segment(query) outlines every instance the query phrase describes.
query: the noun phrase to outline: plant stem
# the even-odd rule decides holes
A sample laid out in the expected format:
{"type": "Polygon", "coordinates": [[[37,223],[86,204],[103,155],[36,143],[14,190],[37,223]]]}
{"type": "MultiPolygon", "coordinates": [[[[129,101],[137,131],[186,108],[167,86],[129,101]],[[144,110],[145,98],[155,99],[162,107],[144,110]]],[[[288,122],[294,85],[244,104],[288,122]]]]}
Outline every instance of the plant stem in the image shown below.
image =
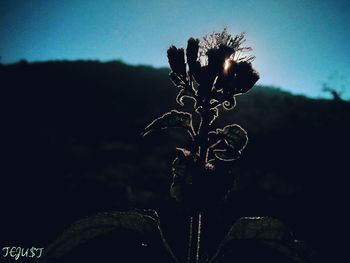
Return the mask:
{"type": "Polygon", "coordinates": [[[196,263],[200,262],[199,261],[200,255],[200,249],[201,233],[202,222],[201,218],[201,216],[202,218],[201,213],[199,213],[198,216],[198,222],[197,239],[197,246],[196,250],[197,248],[196,255],[196,263]]]}
{"type": "MultiPolygon", "coordinates": [[[[209,147],[208,142],[208,136],[210,119],[210,98],[207,98],[204,102],[202,106],[203,108],[201,114],[201,122],[197,132],[199,143],[198,151],[197,151],[199,158],[197,163],[198,167],[198,174],[193,176],[193,182],[196,190],[200,181],[199,176],[203,176],[208,159],[208,151],[209,147]]],[[[199,209],[191,218],[190,221],[189,249],[188,252],[188,263],[198,263],[200,259],[201,247],[202,220],[202,215],[199,209]]]]}
{"type": "Polygon", "coordinates": [[[189,238],[188,249],[187,262],[190,263],[191,263],[192,254],[194,253],[192,253],[193,243],[192,245],[193,239],[193,233],[194,235],[193,231],[194,225],[193,221],[193,217],[194,216],[190,217],[190,221],[189,238]]]}
{"type": "Polygon", "coordinates": [[[190,233],[189,240],[188,255],[188,259],[187,257],[188,263],[196,263],[195,258],[196,260],[196,250],[197,246],[196,241],[197,241],[196,234],[196,230],[197,224],[196,222],[197,220],[195,216],[192,216],[190,219],[190,233]]]}
{"type": "Polygon", "coordinates": [[[201,212],[190,218],[190,228],[189,243],[187,261],[189,263],[198,263],[200,258],[200,245],[201,239],[202,217],[201,212]]]}

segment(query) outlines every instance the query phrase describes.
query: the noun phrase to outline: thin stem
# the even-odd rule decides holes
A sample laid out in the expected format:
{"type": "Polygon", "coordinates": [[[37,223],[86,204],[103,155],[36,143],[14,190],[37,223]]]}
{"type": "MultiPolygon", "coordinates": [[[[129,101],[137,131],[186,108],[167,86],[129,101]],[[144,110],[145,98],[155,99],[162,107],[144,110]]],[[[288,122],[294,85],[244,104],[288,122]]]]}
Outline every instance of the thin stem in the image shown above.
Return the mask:
{"type": "Polygon", "coordinates": [[[197,244],[196,259],[196,263],[200,262],[199,261],[200,253],[200,249],[201,233],[201,229],[202,225],[201,221],[202,217],[200,212],[198,215],[198,223],[197,240],[197,244]]]}
{"type": "Polygon", "coordinates": [[[190,218],[190,223],[189,238],[188,249],[187,262],[190,263],[191,263],[192,246],[193,234],[193,217],[190,218]]]}
{"type": "Polygon", "coordinates": [[[201,124],[197,133],[200,137],[201,143],[200,142],[199,159],[199,164],[204,170],[207,160],[208,146],[209,148],[208,141],[208,136],[210,123],[209,119],[210,111],[210,105],[208,100],[203,106],[203,110],[201,116],[201,124]]]}
{"type": "Polygon", "coordinates": [[[187,259],[188,263],[199,263],[197,262],[198,240],[198,217],[196,216],[192,216],[190,220],[190,231],[189,240],[188,255],[187,259]]]}
{"type": "MultiPolygon", "coordinates": [[[[197,153],[199,157],[197,164],[198,167],[197,172],[199,173],[193,175],[193,183],[197,188],[200,181],[199,176],[204,176],[205,169],[208,158],[209,144],[208,139],[208,135],[210,127],[210,91],[208,94],[209,97],[204,100],[202,106],[202,110],[199,112],[201,120],[197,132],[192,132],[196,135],[195,140],[197,144],[197,153]]],[[[189,240],[188,255],[187,259],[188,263],[198,263],[201,257],[201,245],[202,223],[202,215],[200,211],[197,211],[196,214],[191,217],[190,222],[190,231],[189,240]]],[[[212,90],[208,87],[201,87],[202,89],[207,90],[212,90]]]]}
{"type": "Polygon", "coordinates": [[[189,128],[187,131],[190,136],[191,140],[194,141],[195,141],[195,137],[196,135],[192,126],[190,130],[189,128]]]}
{"type": "MultiPolygon", "coordinates": [[[[199,141],[198,150],[199,159],[197,164],[199,169],[197,170],[199,174],[194,178],[193,182],[196,183],[198,182],[199,176],[204,176],[205,168],[206,164],[208,160],[208,156],[209,146],[208,137],[210,122],[209,117],[210,119],[210,98],[207,98],[204,102],[202,106],[203,108],[200,115],[201,119],[200,127],[199,125],[197,133],[199,137],[199,141]]],[[[198,211],[196,215],[196,219],[194,222],[194,226],[195,230],[191,232],[196,234],[195,238],[192,235],[192,239],[196,238],[195,257],[191,262],[198,263],[201,257],[201,245],[202,223],[202,214],[198,211]]]]}

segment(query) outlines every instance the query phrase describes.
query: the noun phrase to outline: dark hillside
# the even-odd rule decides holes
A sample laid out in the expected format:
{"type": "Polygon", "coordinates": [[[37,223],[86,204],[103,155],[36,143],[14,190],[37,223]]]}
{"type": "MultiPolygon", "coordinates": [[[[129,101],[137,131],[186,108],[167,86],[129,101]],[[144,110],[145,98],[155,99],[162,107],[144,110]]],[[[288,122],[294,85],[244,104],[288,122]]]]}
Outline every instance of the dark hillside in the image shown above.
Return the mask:
{"type": "MultiPolygon", "coordinates": [[[[143,128],[156,117],[173,108],[181,109],[174,101],[177,91],[168,78],[168,69],[156,69],[145,66],[129,66],[117,61],[104,63],[90,61],[27,63],[23,62],[11,65],[0,65],[1,94],[3,109],[2,127],[3,132],[1,181],[2,209],[1,243],[11,245],[44,246],[77,218],[102,211],[127,209],[133,207],[155,208],[164,220],[165,232],[172,244],[180,250],[183,241],[174,235],[183,233],[172,223],[183,221],[182,212],[169,196],[168,191],[171,180],[170,164],[174,156],[173,148],[179,140],[185,142],[183,137],[170,131],[167,135],[156,133],[144,139],[139,135],[143,128]]],[[[238,216],[268,215],[280,218],[292,227],[298,239],[304,239],[334,262],[346,253],[343,233],[347,223],[344,218],[348,209],[347,201],[350,197],[348,190],[350,135],[350,103],[341,101],[319,100],[293,95],[276,89],[258,86],[247,95],[238,98],[236,109],[225,114],[225,123],[234,122],[247,129],[250,141],[240,160],[222,170],[228,173],[227,181],[234,186],[220,210],[208,224],[220,223],[221,229],[212,234],[214,244],[238,216]]]]}

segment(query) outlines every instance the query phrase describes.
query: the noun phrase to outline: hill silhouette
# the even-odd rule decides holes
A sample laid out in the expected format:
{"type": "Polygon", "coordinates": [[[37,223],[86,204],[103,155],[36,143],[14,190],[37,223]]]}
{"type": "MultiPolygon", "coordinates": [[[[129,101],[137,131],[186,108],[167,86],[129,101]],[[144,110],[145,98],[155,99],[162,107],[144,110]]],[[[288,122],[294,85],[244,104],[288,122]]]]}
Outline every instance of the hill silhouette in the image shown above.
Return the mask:
{"type": "MultiPolygon", "coordinates": [[[[165,220],[165,232],[169,234],[184,232],[172,224],[175,220],[182,223],[181,210],[168,194],[171,178],[169,165],[175,154],[172,150],[179,140],[185,145],[185,137],[172,132],[165,134],[156,133],[142,140],[140,133],[149,122],[166,111],[175,108],[182,110],[175,102],[177,91],[168,78],[169,68],[156,69],[148,66],[132,66],[116,61],[102,63],[97,61],[58,61],[35,63],[22,62],[10,65],[0,65],[1,90],[4,108],[3,131],[3,171],[1,177],[3,208],[1,238],[7,243],[31,246],[37,244],[44,246],[76,218],[101,211],[127,209],[131,207],[155,208],[165,220]]],[[[240,160],[222,170],[228,171],[226,183],[234,186],[217,215],[213,216],[212,223],[220,221],[223,229],[212,234],[212,242],[217,242],[235,218],[242,216],[270,215],[280,218],[290,225],[299,239],[305,239],[331,259],[345,247],[341,234],[345,226],[346,201],[349,197],[348,188],[348,156],[350,127],[349,122],[350,106],[349,102],[307,98],[269,87],[258,86],[246,95],[238,98],[235,110],[226,112],[222,118],[225,123],[238,123],[248,131],[250,141],[240,160]]],[[[181,244],[182,239],[170,238],[169,243],[181,244]]]]}

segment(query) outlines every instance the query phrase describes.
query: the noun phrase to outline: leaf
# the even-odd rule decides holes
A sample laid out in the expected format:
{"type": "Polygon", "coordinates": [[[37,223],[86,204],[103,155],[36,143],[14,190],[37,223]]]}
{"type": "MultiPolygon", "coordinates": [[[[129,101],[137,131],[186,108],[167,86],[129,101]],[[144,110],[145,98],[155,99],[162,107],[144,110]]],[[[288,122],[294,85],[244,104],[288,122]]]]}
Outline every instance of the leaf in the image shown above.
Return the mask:
{"type": "Polygon", "coordinates": [[[209,143],[211,146],[216,145],[221,139],[221,135],[220,137],[218,133],[214,131],[210,131],[208,134],[208,137],[209,143]]]}
{"type": "Polygon", "coordinates": [[[185,81],[175,73],[176,72],[171,71],[170,75],[169,75],[171,80],[175,86],[183,88],[185,88],[186,84],[186,78],[185,81]]]}
{"type": "Polygon", "coordinates": [[[281,241],[285,239],[290,239],[290,235],[285,226],[280,220],[268,217],[243,217],[238,220],[232,227],[225,238],[226,242],[232,239],[256,239],[277,240],[281,241]]]}
{"type": "Polygon", "coordinates": [[[219,133],[221,133],[224,139],[230,147],[240,152],[242,150],[246,147],[248,141],[248,137],[246,131],[240,126],[236,124],[232,124],[234,125],[229,125],[225,126],[222,130],[219,130],[219,133]]]}
{"type": "Polygon", "coordinates": [[[248,141],[248,137],[246,132],[243,128],[236,124],[226,126],[222,129],[217,129],[216,132],[210,132],[209,135],[210,142],[212,145],[213,153],[217,159],[224,161],[231,161],[235,160],[239,158],[242,150],[246,147],[248,141]]]}
{"type": "MultiPolygon", "coordinates": [[[[168,262],[178,262],[169,247],[161,231],[159,221],[157,216],[150,216],[150,212],[140,212],[133,211],[129,212],[116,212],[104,213],[82,219],[78,221],[66,230],[53,242],[48,247],[45,252],[43,259],[47,262],[62,260],[62,262],[74,262],[73,256],[77,257],[79,261],[83,259],[86,252],[88,259],[93,253],[91,250],[104,248],[99,257],[101,258],[105,252],[106,246],[113,250],[114,262],[120,261],[123,256],[132,262],[137,261],[139,257],[146,256],[151,253],[155,253],[154,257],[158,257],[162,258],[168,262]],[[140,252],[140,255],[130,255],[130,251],[140,252]],[[108,242],[100,237],[109,237],[108,242]],[[88,246],[89,242],[94,245],[88,246]],[[79,248],[83,248],[82,252],[79,248]]],[[[153,215],[157,213],[153,211],[153,215]]]]}
{"type": "Polygon", "coordinates": [[[192,172],[193,164],[193,157],[190,152],[186,150],[181,148],[177,148],[178,151],[180,151],[180,155],[173,161],[172,167],[173,181],[170,188],[170,195],[178,201],[183,201],[188,199],[191,194],[192,190],[193,170],[192,172]]]}
{"type": "Polygon", "coordinates": [[[192,154],[190,151],[184,148],[176,147],[176,150],[182,155],[180,156],[187,158],[185,157],[190,157],[192,154]]]}
{"type": "Polygon", "coordinates": [[[210,111],[210,115],[209,119],[210,119],[209,125],[211,125],[214,121],[215,120],[219,117],[219,112],[217,108],[211,108],[210,111]]]}
{"type": "Polygon", "coordinates": [[[238,151],[233,150],[233,149],[229,147],[226,149],[219,149],[213,150],[213,152],[216,158],[222,161],[230,161],[237,160],[240,156],[240,152],[238,151]]]}
{"type": "Polygon", "coordinates": [[[245,217],[238,220],[231,228],[214,256],[210,261],[210,263],[222,262],[255,262],[259,261],[263,258],[265,262],[309,262],[310,258],[304,253],[304,249],[293,237],[291,233],[287,228],[280,220],[268,217],[245,217]]]}
{"type": "Polygon", "coordinates": [[[236,105],[236,100],[234,96],[228,95],[230,96],[226,96],[229,97],[223,102],[223,106],[225,110],[229,110],[233,109],[236,105]]]}
{"type": "Polygon", "coordinates": [[[177,128],[183,128],[190,132],[190,133],[193,132],[192,120],[192,116],[190,113],[184,112],[180,112],[176,110],[170,110],[172,111],[166,113],[162,116],[156,119],[145,128],[142,134],[144,136],[145,136],[151,132],[158,129],[177,128]]]}
{"type": "Polygon", "coordinates": [[[187,89],[181,89],[176,98],[176,101],[179,105],[184,106],[184,104],[183,99],[185,98],[189,98],[194,100],[195,102],[195,106],[196,104],[196,100],[193,96],[192,92],[187,89]]]}

